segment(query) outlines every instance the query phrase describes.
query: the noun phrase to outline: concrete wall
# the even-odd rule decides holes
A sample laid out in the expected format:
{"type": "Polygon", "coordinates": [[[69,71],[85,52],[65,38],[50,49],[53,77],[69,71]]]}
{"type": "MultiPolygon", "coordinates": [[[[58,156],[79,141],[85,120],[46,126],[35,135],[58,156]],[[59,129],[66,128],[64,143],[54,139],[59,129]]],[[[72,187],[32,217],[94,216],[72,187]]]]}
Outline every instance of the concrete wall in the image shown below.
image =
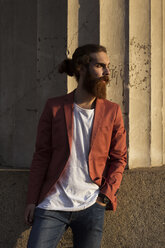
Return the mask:
{"type": "Polygon", "coordinates": [[[150,78],[151,56],[150,29],[150,1],[141,1],[143,0],[135,1],[131,0],[130,3],[130,36],[129,34],[130,46],[129,61],[130,65],[129,76],[129,115],[130,131],[129,142],[130,148],[129,161],[131,166],[134,167],[143,166],[144,163],[146,166],[150,166],[150,101],[151,89],[150,78]]]}
{"type": "Polygon", "coordinates": [[[45,102],[48,97],[61,95],[71,91],[76,87],[76,80],[57,73],[58,64],[67,56],[71,56],[77,46],[89,43],[101,43],[107,47],[110,59],[111,82],[107,90],[109,99],[120,104],[122,110],[127,132],[127,139],[129,155],[129,168],[159,166],[165,163],[165,120],[164,93],[165,89],[164,68],[164,46],[165,41],[164,36],[165,4],[163,0],[151,0],[127,1],[121,0],[83,1],[79,0],[61,1],[53,1],[1,0],[0,5],[0,89],[0,167],[26,168],[30,166],[35,140],[37,123],[45,102]]]}
{"type": "Polygon", "coordinates": [[[165,148],[164,144],[165,140],[163,137],[165,137],[165,109],[163,99],[165,99],[165,79],[163,73],[165,73],[165,54],[163,54],[165,47],[165,32],[164,28],[157,28],[160,27],[165,27],[165,16],[164,12],[165,8],[165,1],[157,1],[153,0],[151,3],[151,114],[151,145],[150,149],[151,153],[151,165],[157,165],[165,162],[165,148]]]}
{"type": "Polygon", "coordinates": [[[37,120],[36,95],[36,81],[37,51],[36,47],[37,39],[37,1],[29,0],[1,1],[0,2],[0,162],[1,166],[24,167],[28,167],[35,140],[35,132],[34,128],[37,120]]]}
{"type": "Polygon", "coordinates": [[[1,49],[0,66],[1,75],[0,80],[0,119],[0,163],[2,167],[18,167],[22,168],[29,167],[34,147],[37,122],[47,97],[61,95],[71,91],[76,87],[75,79],[57,74],[58,63],[67,56],[71,56],[75,48],[86,43],[101,43],[107,47],[111,63],[111,83],[108,89],[108,99],[119,103],[122,109],[128,136],[129,158],[129,168],[140,167],[161,166],[164,162],[165,156],[164,125],[164,73],[163,65],[164,57],[163,52],[164,42],[163,24],[164,18],[164,1],[147,0],[132,1],[115,0],[89,1],[80,1],[76,0],[68,1],[25,1],[1,1],[1,32],[0,45],[1,49]]]}
{"type": "Polygon", "coordinates": [[[165,127],[164,124],[164,117],[163,90],[164,87],[163,82],[163,48],[165,41],[163,38],[163,17],[165,13],[163,9],[164,1],[132,1],[130,3],[130,38],[129,36],[130,43],[129,64],[130,68],[129,73],[129,146],[129,162],[130,168],[148,166],[158,166],[164,163],[164,151],[163,144],[164,140],[163,131],[165,127]]]}

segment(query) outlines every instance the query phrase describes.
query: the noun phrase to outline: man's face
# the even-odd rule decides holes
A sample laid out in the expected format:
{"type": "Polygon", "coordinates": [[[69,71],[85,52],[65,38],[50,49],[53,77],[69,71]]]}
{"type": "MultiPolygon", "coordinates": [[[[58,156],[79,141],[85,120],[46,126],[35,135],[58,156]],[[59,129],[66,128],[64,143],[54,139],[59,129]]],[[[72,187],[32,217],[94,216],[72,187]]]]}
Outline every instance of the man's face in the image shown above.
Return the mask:
{"type": "Polygon", "coordinates": [[[97,52],[99,53],[94,53],[90,54],[90,56],[91,60],[89,64],[86,68],[86,73],[83,82],[83,88],[89,93],[93,96],[100,98],[106,98],[106,86],[109,81],[109,59],[106,53],[102,52],[97,52]]]}

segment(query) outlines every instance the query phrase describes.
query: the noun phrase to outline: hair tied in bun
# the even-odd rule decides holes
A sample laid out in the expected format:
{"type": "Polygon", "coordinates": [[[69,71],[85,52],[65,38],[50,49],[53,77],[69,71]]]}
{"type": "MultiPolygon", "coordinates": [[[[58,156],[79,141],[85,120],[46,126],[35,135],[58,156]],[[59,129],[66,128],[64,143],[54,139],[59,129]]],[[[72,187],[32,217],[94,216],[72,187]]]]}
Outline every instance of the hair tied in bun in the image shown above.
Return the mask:
{"type": "Polygon", "coordinates": [[[59,73],[65,73],[70,76],[73,76],[74,75],[74,71],[72,70],[74,70],[73,63],[72,59],[65,59],[59,66],[59,70],[58,68],[59,73]]]}

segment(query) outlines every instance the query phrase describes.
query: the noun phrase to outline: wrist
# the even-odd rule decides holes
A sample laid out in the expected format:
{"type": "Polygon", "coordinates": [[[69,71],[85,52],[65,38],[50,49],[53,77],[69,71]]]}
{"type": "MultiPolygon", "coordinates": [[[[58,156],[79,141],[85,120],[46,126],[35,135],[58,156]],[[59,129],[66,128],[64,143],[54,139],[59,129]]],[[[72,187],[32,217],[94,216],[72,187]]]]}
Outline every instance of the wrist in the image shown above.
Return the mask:
{"type": "Polygon", "coordinates": [[[97,201],[104,203],[104,201],[103,197],[99,196],[97,197],[97,201]]]}
{"type": "Polygon", "coordinates": [[[102,203],[104,203],[106,205],[110,202],[109,198],[105,195],[101,193],[99,193],[98,197],[102,203]]]}
{"type": "Polygon", "coordinates": [[[96,202],[102,206],[106,207],[105,206],[107,205],[103,202],[103,199],[99,197],[98,197],[96,201],[96,202]]]}

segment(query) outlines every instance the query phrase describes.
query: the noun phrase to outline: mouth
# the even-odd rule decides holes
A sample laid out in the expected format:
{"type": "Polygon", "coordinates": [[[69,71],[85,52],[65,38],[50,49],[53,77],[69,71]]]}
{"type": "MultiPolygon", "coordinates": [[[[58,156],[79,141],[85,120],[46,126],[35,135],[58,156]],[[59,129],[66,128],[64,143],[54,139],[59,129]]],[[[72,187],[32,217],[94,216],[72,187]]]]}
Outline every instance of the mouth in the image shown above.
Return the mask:
{"type": "Polygon", "coordinates": [[[107,77],[102,77],[99,81],[107,85],[109,82],[109,77],[105,76],[107,77]]]}
{"type": "Polygon", "coordinates": [[[109,76],[105,75],[107,76],[104,76],[104,78],[102,78],[106,81],[104,82],[109,82],[110,79],[109,76]]]}

